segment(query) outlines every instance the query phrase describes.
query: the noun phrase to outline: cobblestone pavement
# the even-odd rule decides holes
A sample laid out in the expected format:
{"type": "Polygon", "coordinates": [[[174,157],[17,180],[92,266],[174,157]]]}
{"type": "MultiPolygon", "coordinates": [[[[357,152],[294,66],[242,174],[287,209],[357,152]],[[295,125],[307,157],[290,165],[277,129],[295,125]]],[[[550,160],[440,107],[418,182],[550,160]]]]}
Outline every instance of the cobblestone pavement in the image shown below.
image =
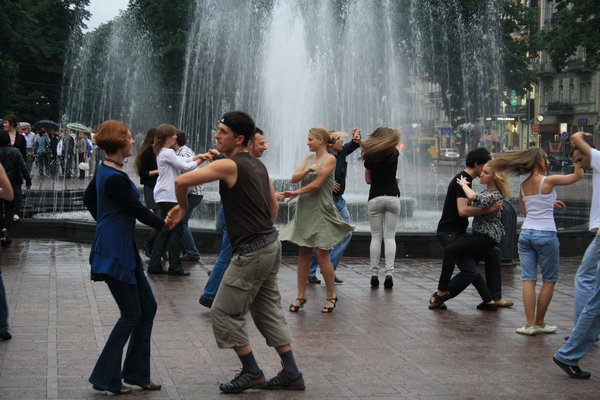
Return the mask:
{"type": "MultiPolygon", "coordinates": [[[[551,360],[553,352],[562,344],[572,325],[573,277],[579,258],[563,258],[561,276],[546,321],[559,326],[557,334],[528,337],[516,334],[515,329],[524,323],[518,266],[503,269],[504,297],[515,301],[515,307],[491,313],[474,309],[480,300],[472,287],[450,302],[446,311],[429,311],[426,300],[436,287],[440,260],[397,259],[394,290],[369,288],[370,273],[365,258],[346,258],[336,274],[345,281],[337,287],[338,307],[330,316],[319,313],[325,299],[325,285],[309,285],[307,306],[298,314],[286,314],[295,338],[295,355],[307,383],[306,392],[266,392],[252,389],[239,396],[250,399],[322,398],[327,399],[513,399],[597,399],[600,379],[600,357],[596,345],[580,365],[593,373],[590,381],[571,380],[551,360]]],[[[118,315],[118,310],[105,284],[89,281],[89,245],[49,240],[15,240],[13,246],[2,254],[2,270],[8,298],[13,339],[0,343],[0,399],[77,398],[104,397],[86,382],[98,355],[118,315]]],[[[218,383],[231,379],[240,365],[232,351],[218,349],[213,337],[208,310],[198,304],[198,298],[214,258],[211,254],[185,266],[192,273],[190,277],[152,276],[150,280],[159,304],[153,336],[152,378],[164,386],[159,392],[143,392],[136,389],[130,397],[206,399],[225,398],[218,390],[218,383]]],[[[279,359],[274,350],[268,348],[250,321],[249,326],[255,354],[266,375],[270,377],[280,370],[279,359]]],[[[283,259],[280,275],[280,286],[285,308],[296,295],[295,257],[283,259]]]]}

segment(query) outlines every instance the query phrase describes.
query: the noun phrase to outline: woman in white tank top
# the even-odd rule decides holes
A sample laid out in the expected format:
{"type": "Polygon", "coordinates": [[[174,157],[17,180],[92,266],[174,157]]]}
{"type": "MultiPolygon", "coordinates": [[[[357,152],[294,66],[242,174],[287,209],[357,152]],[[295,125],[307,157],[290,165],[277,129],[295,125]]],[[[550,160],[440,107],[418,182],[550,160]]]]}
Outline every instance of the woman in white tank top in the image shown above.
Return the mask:
{"type": "Polygon", "coordinates": [[[519,175],[530,174],[521,184],[519,202],[521,213],[525,216],[518,242],[518,248],[523,286],[523,298],[526,320],[526,324],[516,330],[517,334],[534,335],[538,333],[554,333],[558,327],[546,323],[544,318],[553,295],[554,288],[559,276],[559,245],[554,218],[554,206],[563,209],[567,206],[558,200],[554,187],[568,185],[576,182],[582,178],[584,170],[577,168],[573,174],[547,176],[549,163],[545,152],[538,147],[520,151],[497,154],[494,160],[490,161],[494,168],[507,171],[519,175]],[[536,298],[537,266],[539,261],[543,282],[539,293],[536,298]]]}

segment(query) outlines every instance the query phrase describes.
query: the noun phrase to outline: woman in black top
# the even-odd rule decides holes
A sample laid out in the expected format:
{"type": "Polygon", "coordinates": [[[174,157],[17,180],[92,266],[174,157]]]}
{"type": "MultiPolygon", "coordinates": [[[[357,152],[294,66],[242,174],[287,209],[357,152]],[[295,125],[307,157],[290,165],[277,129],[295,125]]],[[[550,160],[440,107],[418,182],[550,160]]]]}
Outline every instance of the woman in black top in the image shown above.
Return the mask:
{"type": "MultiPolygon", "coordinates": [[[[140,182],[143,186],[144,192],[144,201],[147,207],[151,209],[155,214],[160,215],[160,207],[155,203],[153,191],[157,181],[159,173],[155,154],[153,150],[153,145],[157,130],[153,127],[148,130],[135,160],[135,166],[140,178],[140,182]]],[[[146,241],[143,246],[143,250],[146,256],[150,257],[152,250],[153,243],[159,232],[159,230],[152,229],[146,241]]]]}
{"type": "Polygon", "coordinates": [[[393,287],[393,276],[396,248],[395,235],[400,209],[398,182],[396,175],[399,153],[396,147],[400,140],[400,134],[397,130],[385,127],[378,127],[362,145],[362,157],[364,161],[366,182],[371,185],[369,193],[368,208],[368,214],[371,233],[370,253],[371,279],[371,287],[379,287],[378,274],[382,240],[384,244],[385,268],[386,278],[383,286],[388,289],[393,287]]]}

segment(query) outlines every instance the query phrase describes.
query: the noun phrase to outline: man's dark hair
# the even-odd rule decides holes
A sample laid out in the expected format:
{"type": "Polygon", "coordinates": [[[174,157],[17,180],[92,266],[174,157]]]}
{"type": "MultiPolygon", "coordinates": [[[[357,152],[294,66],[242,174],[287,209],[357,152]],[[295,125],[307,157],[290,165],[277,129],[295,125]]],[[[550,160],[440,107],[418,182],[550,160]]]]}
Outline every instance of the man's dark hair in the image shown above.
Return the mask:
{"type": "MultiPolygon", "coordinates": [[[[583,139],[586,143],[590,145],[590,147],[594,148],[593,142],[593,138],[591,134],[587,133],[583,135],[583,139]]],[[[572,145],[569,152],[569,155],[572,159],[575,150],[580,150],[577,146],[573,145],[572,145]]]]}
{"type": "Polygon", "coordinates": [[[229,127],[236,135],[244,135],[244,140],[243,145],[246,146],[249,140],[255,132],[255,123],[251,116],[245,112],[239,111],[233,111],[224,114],[220,121],[222,123],[229,127]]]}
{"type": "Polygon", "coordinates": [[[187,144],[187,140],[186,133],[180,130],[181,131],[178,131],[176,135],[176,140],[179,147],[183,146],[187,144]]]}
{"type": "Polygon", "coordinates": [[[485,148],[481,147],[471,151],[467,154],[466,161],[466,167],[472,168],[476,166],[476,164],[484,164],[491,160],[491,153],[485,148]]]}

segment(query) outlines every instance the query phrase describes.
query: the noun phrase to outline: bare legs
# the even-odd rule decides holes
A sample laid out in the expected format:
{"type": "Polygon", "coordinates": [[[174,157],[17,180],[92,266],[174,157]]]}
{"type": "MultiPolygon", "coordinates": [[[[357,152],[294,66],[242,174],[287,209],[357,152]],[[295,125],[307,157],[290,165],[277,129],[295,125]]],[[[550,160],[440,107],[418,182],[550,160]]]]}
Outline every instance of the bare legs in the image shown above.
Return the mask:
{"type": "Polygon", "coordinates": [[[541,326],[545,325],[544,318],[552,298],[555,285],[555,282],[544,282],[540,290],[536,306],[536,292],[535,294],[536,281],[527,280],[529,281],[523,281],[523,301],[527,322],[527,326],[532,326],[534,325],[541,326]]]}
{"type": "MultiPolygon", "coordinates": [[[[297,298],[292,304],[292,306],[300,306],[304,303],[299,299],[305,299],[305,294],[310,266],[310,261],[312,252],[312,248],[306,247],[299,247],[299,253],[297,279],[298,288],[297,293],[297,298]]],[[[336,297],[335,290],[334,271],[333,266],[329,258],[329,250],[325,250],[316,248],[316,256],[323,276],[325,281],[327,292],[327,299],[332,299],[336,297]]],[[[334,303],[328,300],[326,306],[327,307],[335,307],[334,303]]]]}

